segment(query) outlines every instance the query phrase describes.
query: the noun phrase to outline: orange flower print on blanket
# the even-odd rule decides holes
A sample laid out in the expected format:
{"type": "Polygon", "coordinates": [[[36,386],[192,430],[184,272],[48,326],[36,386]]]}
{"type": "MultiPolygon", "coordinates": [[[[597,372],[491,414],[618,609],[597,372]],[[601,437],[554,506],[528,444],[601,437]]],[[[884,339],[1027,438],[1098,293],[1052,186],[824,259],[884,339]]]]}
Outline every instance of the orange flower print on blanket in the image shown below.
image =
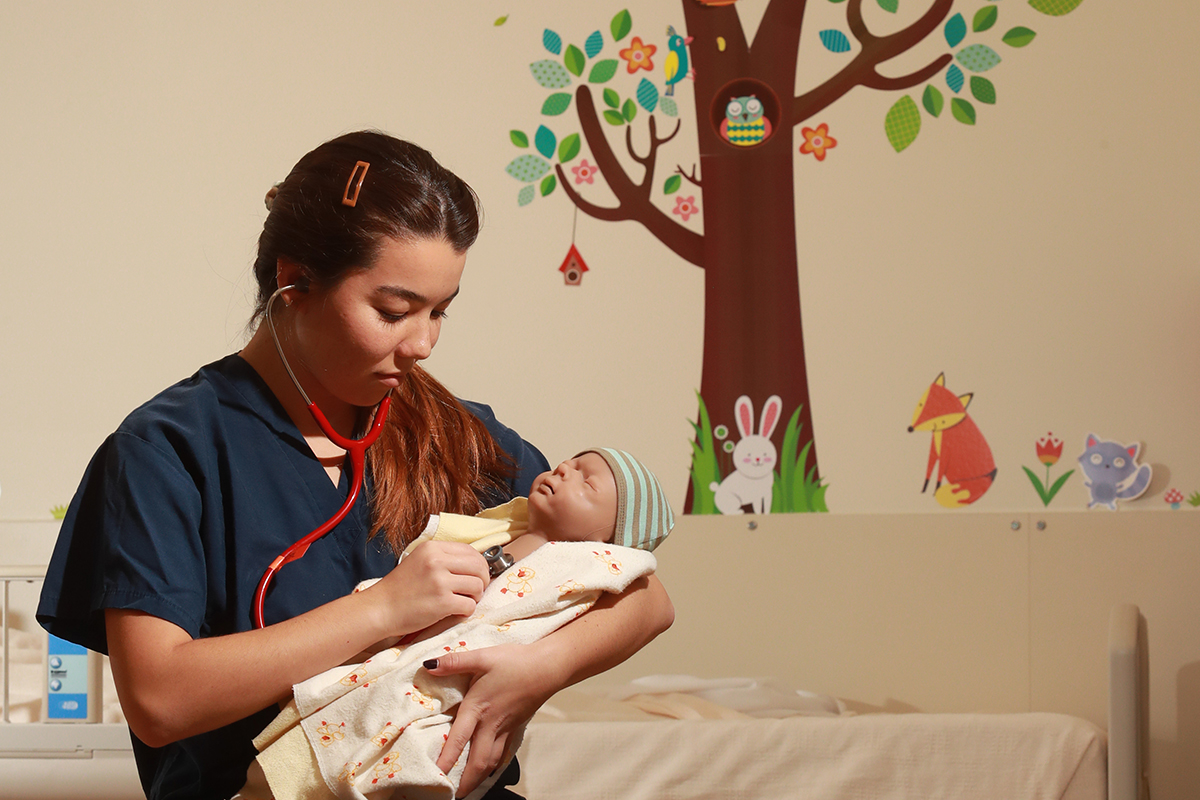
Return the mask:
{"type": "Polygon", "coordinates": [[[402,768],[398,761],[398,756],[394,753],[390,753],[374,765],[372,784],[378,784],[380,780],[395,778],[397,774],[402,768]]]}
{"type": "Polygon", "coordinates": [[[580,593],[586,591],[586,586],[578,581],[574,580],[569,580],[556,587],[561,597],[580,593]]]}
{"type": "Polygon", "coordinates": [[[534,570],[528,567],[521,567],[507,572],[507,579],[508,585],[500,589],[501,594],[515,593],[517,597],[524,597],[525,594],[532,593],[533,587],[532,580],[536,574],[534,570]]]}
{"type": "Polygon", "coordinates": [[[369,686],[367,665],[368,661],[357,667],[353,672],[340,679],[339,684],[350,687],[365,687],[369,686]]]}
{"type": "Polygon", "coordinates": [[[413,689],[406,694],[411,700],[429,711],[434,711],[437,704],[433,697],[421,691],[414,686],[413,689]]]}
{"type": "Polygon", "coordinates": [[[395,742],[403,732],[404,728],[400,727],[389,721],[385,725],[383,729],[370,740],[374,744],[381,749],[385,749],[391,744],[395,742]]]}
{"type": "Polygon", "coordinates": [[[449,645],[443,646],[443,650],[448,653],[459,652],[463,652],[469,649],[465,640],[460,640],[454,645],[449,645]]]}
{"type": "Polygon", "coordinates": [[[593,551],[593,555],[599,560],[606,565],[609,572],[614,575],[620,575],[622,571],[621,562],[616,560],[612,555],[612,551],[607,550],[602,551],[593,551]]]}
{"type": "Polygon", "coordinates": [[[362,762],[355,762],[351,761],[345,763],[338,777],[338,781],[344,781],[351,784],[357,776],[358,771],[363,766],[362,762]]]}
{"type": "Polygon", "coordinates": [[[319,736],[319,743],[324,747],[328,747],[334,743],[342,740],[346,737],[344,730],[345,726],[344,722],[336,724],[322,721],[316,732],[319,736]]]}

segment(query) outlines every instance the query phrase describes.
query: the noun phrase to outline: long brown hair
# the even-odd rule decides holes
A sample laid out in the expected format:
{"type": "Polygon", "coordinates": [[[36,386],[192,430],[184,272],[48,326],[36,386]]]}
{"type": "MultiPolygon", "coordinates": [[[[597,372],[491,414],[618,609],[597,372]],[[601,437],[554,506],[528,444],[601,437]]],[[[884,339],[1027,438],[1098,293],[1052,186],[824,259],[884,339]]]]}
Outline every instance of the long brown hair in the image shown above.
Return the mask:
{"type": "MultiPolygon", "coordinates": [[[[470,187],[421,147],[373,130],[340,135],[305,155],[273,193],[254,268],[259,293],[252,323],[261,317],[276,286],[277,261],[284,256],[302,267],[306,282],[332,287],[354,271],[370,268],[384,239],[441,239],[462,254],[476,241],[480,227],[478,198],[470,187]],[[342,202],[358,161],[369,163],[353,207],[342,202]]],[[[385,430],[368,452],[374,532],[382,532],[398,552],[423,529],[430,514],[446,511],[470,515],[504,494],[515,467],[481,422],[444,387],[417,365],[395,391],[385,430]]]]}

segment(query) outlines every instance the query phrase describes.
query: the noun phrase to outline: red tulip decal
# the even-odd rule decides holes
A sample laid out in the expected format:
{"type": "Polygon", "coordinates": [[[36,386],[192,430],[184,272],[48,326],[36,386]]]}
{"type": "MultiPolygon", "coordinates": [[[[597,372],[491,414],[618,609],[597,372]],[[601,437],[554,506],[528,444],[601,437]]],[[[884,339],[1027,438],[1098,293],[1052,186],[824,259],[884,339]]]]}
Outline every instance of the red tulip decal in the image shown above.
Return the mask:
{"type": "Polygon", "coordinates": [[[1048,506],[1058,492],[1073,473],[1073,469],[1063,474],[1051,486],[1050,481],[1050,468],[1060,460],[1063,449],[1063,442],[1055,438],[1051,432],[1044,437],[1038,440],[1035,445],[1038,459],[1046,468],[1046,479],[1044,484],[1029,467],[1023,467],[1044,505],[1048,506]]]}

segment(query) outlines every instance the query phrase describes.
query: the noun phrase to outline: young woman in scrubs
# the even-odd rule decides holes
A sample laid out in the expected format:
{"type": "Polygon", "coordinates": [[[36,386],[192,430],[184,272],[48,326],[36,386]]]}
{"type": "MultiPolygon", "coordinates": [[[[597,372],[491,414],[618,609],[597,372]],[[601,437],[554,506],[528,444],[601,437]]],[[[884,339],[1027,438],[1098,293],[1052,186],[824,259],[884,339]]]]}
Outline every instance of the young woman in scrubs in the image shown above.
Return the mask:
{"type": "MultiPolygon", "coordinates": [[[[109,656],[148,798],[229,798],[243,783],[255,752],[251,743],[295,684],[352,658],[377,642],[421,630],[450,615],[469,616],[489,579],[485,560],[465,543],[429,543],[397,566],[395,553],[420,532],[429,514],[447,510],[468,514],[528,491],[533,477],[549,467],[542,455],[482,406],[458,401],[418,366],[436,344],[479,227],[477,200],[469,187],[417,146],[374,132],[358,132],[328,142],[302,158],[273,196],[255,260],[260,324],[243,351],[206,366],[134,411],[93,457],[67,514],[47,574],[37,617],[49,631],[109,656]],[[295,378],[342,436],[359,437],[385,394],[394,398],[383,433],[369,451],[365,493],[336,528],[276,574],[265,597],[263,629],[253,626],[254,593],[265,568],[287,547],[332,516],[349,492],[344,453],[322,434],[285,367],[263,317],[277,289],[270,315],[295,378]],[[351,592],[361,579],[383,577],[367,592],[351,592]]],[[[471,674],[472,682],[437,764],[447,771],[471,743],[460,796],[505,765],[510,734],[556,691],[623,661],[671,624],[674,611],[660,583],[652,576],[538,643],[451,654],[439,660],[436,674],[471,674]]],[[[517,779],[513,762],[487,796],[514,797],[504,786],[517,779]]]]}

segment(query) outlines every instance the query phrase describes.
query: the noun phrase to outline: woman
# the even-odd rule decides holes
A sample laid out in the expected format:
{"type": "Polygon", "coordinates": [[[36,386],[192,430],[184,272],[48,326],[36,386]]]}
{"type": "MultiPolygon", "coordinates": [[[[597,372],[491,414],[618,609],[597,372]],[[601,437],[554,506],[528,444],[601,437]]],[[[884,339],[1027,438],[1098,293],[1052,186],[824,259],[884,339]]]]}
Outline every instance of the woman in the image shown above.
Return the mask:
{"type": "MultiPolygon", "coordinates": [[[[120,699],[130,725],[139,770],[148,798],[226,798],[241,786],[254,753],[251,743],[296,683],[350,659],[376,642],[423,629],[447,616],[470,616],[488,580],[486,561],[464,543],[430,543],[396,566],[394,553],[420,531],[428,514],[447,509],[467,514],[529,490],[532,477],[548,467],[540,453],[494,419],[487,407],[460,404],[418,366],[435,344],[479,227],[476,196],[421,148],[379,133],[361,132],[338,137],[305,156],[276,190],[259,244],[257,329],[243,351],[208,366],[133,412],[94,456],[67,514],[49,567],[38,618],[54,634],[109,654],[120,699]],[[285,548],[333,515],[349,492],[344,453],[320,432],[298,385],[343,436],[359,436],[385,395],[394,399],[381,437],[368,453],[368,503],[360,500],[336,528],[276,574],[265,596],[263,629],[253,626],[254,593],[264,570],[285,548]],[[369,591],[351,593],[357,581],[381,576],[369,591]]],[[[650,577],[537,643],[452,654],[439,660],[436,675],[470,673],[473,679],[437,764],[446,771],[471,744],[459,794],[465,795],[502,765],[510,735],[555,691],[622,661],[671,624],[673,612],[661,584],[650,577]]]]}

